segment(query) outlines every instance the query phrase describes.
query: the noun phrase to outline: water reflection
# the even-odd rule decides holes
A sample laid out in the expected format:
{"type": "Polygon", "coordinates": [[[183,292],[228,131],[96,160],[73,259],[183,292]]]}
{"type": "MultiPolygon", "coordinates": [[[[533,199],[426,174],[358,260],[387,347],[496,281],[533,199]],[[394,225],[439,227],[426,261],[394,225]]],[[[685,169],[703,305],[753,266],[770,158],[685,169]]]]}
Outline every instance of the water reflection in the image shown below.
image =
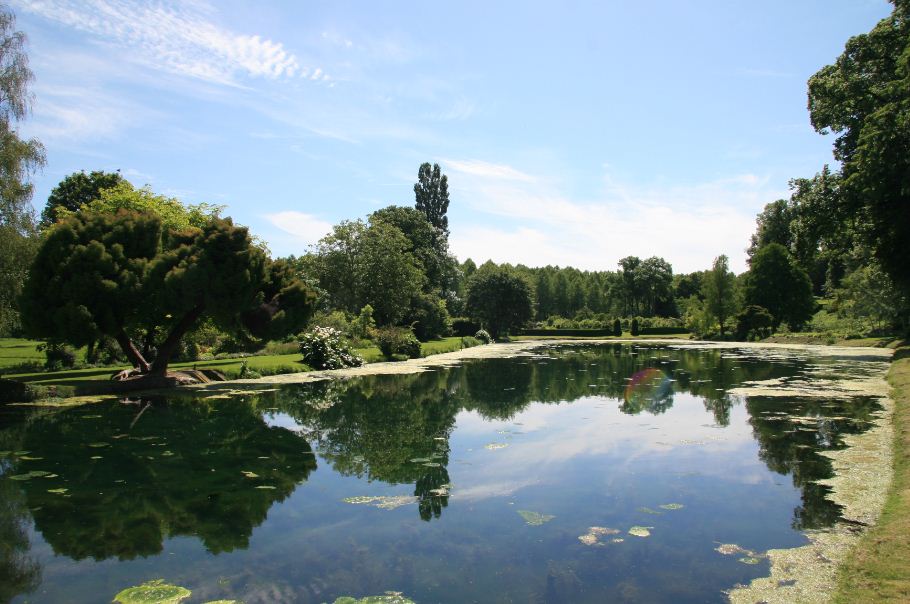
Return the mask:
{"type": "Polygon", "coordinates": [[[111,404],[102,409],[90,406],[33,419],[20,446],[34,455],[19,456],[14,479],[36,471],[49,474],[20,481],[36,527],[56,553],[76,559],[128,559],[160,553],[164,539],[180,535],[197,537],[212,554],[247,547],[254,528],[263,522],[271,505],[286,498],[316,467],[315,457],[306,441],[287,429],[269,427],[256,410],[244,401],[185,402],[139,401],[135,404],[111,404]]]}
{"type": "MultiPolygon", "coordinates": [[[[810,370],[810,358],[763,359],[743,352],[618,345],[552,348],[518,359],[492,359],[420,374],[313,383],[231,397],[104,404],[25,415],[0,433],[0,518],[0,602],[31,590],[41,581],[41,568],[29,552],[28,520],[55,553],[75,560],[136,559],[158,555],[170,537],[191,536],[210,554],[235,554],[195,560],[214,574],[235,563],[250,574],[273,573],[245,592],[244,600],[283,580],[288,601],[329,601],[327,584],[348,593],[377,593],[400,588],[431,601],[480,599],[499,589],[517,601],[589,601],[653,596],[657,588],[702,602],[706,586],[748,580],[762,569],[718,566],[710,539],[702,553],[697,540],[748,523],[767,503],[789,497],[778,525],[802,529],[830,526],[839,514],[815,480],[831,476],[830,462],[818,452],[841,446],[842,435],[862,431],[878,406],[871,398],[835,399],[731,396],[728,390],[745,382],[785,378],[810,370]],[[686,496],[686,525],[610,551],[610,557],[579,545],[578,537],[589,525],[672,523],[683,514],[642,517],[635,510],[671,502],[658,488],[672,483],[674,496],[686,496]],[[395,512],[351,507],[344,497],[377,494],[411,498],[411,507],[395,512]],[[552,523],[516,534],[512,526],[525,527],[515,509],[557,515],[552,523]],[[777,475],[790,476],[800,498],[777,491],[762,464],[777,475]],[[721,492],[734,509],[721,527],[714,498],[721,492]],[[456,595],[433,590],[461,582],[468,571],[477,581],[456,595]],[[643,546],[664,562],[658,569],[642,564],[643,546]],[[285,517],[267,519],[275,503],[286,500],[285,517]],[[261,526],[266,545],[249,546],[255,528],[261,526]],[[523,508],[496,508],[524,496],[523,508]],[[432,557],[443,546],[450,566],[432,557]],[[492,439],[510,447],[486,451],[492,439]]],[[[749,531],[761,533],[764,516],[749,531]]]]}

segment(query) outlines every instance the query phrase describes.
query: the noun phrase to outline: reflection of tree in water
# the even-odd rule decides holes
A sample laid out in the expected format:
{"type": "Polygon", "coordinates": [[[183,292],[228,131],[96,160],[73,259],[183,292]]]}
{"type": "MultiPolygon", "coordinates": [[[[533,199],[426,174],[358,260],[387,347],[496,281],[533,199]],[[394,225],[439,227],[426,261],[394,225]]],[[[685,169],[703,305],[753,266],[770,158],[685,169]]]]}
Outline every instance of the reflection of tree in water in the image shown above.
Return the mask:
{"type": "Polygon", "coordinates": [[[15,425],[0,431],[0,450],[11,453],[0,458],[0,602],[10,602],[16,595],[34,591],[41,582],[41,567],[37,561],[29,555],[30,545],[27,532],[30,514],[18,485],[7,477],[16,472],[16,464],[13,452],[22,450],[22,425],[15,425]]]}
{"type": "Polygon", "coordinates": [[[865,430],[878,406],[870,397],[857,397],[845,401],[804,398],[749,397],[746,403],[750,416],[749,421],[760,446],[759,457],[773,472],[792,476],[793,485],[801,489],[802,505],[794,509],[793,527],[798,530],[830,526],[836,522],[841,508],[826,498],[831,489],[816,483],[818,480],[831,477],[833,473],[830,460],[819,454],[819,451],[842,448],[842,437],[847,434],[856,434],[865,430]]]}
{"type": "Polygon", "coordinates": [[[36,478],[22,482],[37,528],[56,553],[79,559],[132,558],[160,553],[165,538],[196,535],[212,554],[247,547],[253,528],[263,522],[272,503],[286,499],[317,465],[308,443],[288,429],[268,427],[247,401],[221,399],[212,405],[201,401],[130,405],[116,404],[81,407],[36,420],[30,425],[23,447],[41,452],[41,459],[22,464],[18,471],[42,470],[58,475],[54,478],[36,478]],[[48,492],[63,487],[64,493],[48,492]]]}

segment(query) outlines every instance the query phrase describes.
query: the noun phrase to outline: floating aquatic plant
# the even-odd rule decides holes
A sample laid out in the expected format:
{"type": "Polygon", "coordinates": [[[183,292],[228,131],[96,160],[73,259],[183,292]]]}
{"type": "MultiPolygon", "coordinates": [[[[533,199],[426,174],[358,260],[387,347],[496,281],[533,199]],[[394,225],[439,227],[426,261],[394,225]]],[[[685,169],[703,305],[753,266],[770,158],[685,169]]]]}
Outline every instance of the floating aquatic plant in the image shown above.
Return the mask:
{"type": "Polygon", "coordinates": [[[354,504],[364,504],[379,508],[388,510],[395,509],[404,505],[412,504],[418,501],[418,497],[408,496],[357,496],[343,499],[344,502],[354,504]]]}
{"type": "MultiPolygon", "coordinates": [[[[593,526],[588,528],[588,533],[580,536],[578,538],[583,544],[591,546],[598,545],[603,545],[603,543],[598,540],[600,536],[619,534],[621,532],[617,529],[595,526],[593,526]]],[[[615,538],[610,541],[618,543],[624,540],[615,538]]]]}
{"type": "Polygon", "coordinates": [[[757,557],[753,556],[745,556],[747,557],[742,557],[737,560],[744,564],[751,565],[755,565],[760,563],[761,559],[757,557]]]}
{"type": "Polygon", "coordinates": [[[684,508],[684,504],[674,503],[667,503],[669,504],[664,504],[657,506],[662,509],[669,510],[676,510],[684,508]]]}
{"type": "Polygon", "coordinates": [[[138,586],[128,588],[121,591],[114,597],[114,601],[123,604],[177,604],[191,595],[191,591],[183,587],[167,584],[161,579],[157,579],[138,586]]]}
{"type": "Polygon", "coordinates": [[[31,472],[15,475],[8,476],[12,480],[23,481],[32,479],[33,478],[49,476],[49,472],[38,470],[36,470],[31,472]]]}
{"type": "Polygon", "coordinates": [[[493,450],[502,449],[508,447],[508,443],[490,443],[486,445],[485,444],[485,448],[489,450],[493,450]]]}
{"type": "Polygon", "coordinates": [[[629,529],[628,534],[639,537],[649,537],[651,534],[649,530],[655,528],[650,526],[634,526],[629,529]]]}
{"type": "Polygon", "coordinates": [[[663,513],[647,507],[640,507],[636,509],[639,512],[654,515],[660,515],[663,513]]]}
{"type": "Polygon", "coordinates": [[[553,515],[541,514],[537,512],[525,510],[518,510],[517,513],[525,520],[526,524],[533,526],[540,526],[556,517],[553,515]]]}
{"type": "Polygon", "coordinates": [[[58,494],[64,494],[68,492],[68,488],[57,488],[55,489],[48,489],[47,493],[58,494]]]}

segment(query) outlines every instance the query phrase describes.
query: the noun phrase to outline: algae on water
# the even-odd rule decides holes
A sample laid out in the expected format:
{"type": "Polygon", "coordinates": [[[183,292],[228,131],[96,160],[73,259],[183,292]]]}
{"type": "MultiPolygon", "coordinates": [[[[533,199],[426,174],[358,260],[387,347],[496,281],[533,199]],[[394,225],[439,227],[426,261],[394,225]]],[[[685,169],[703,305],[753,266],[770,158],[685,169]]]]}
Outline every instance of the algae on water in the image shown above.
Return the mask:
{"type": "Polygon", "coordinates": [[[649,530],[655,528],[650,526],[634,526],[629,529],[628,533],[631,535],[644,538],[645,537],[649,537],[651,534],[649,530]]]}
{"type": "Polygon", "coordinates": [[[403,596],[401,592],[387,591],[384,595],[374,596],[369,596],[359,599],[349,596],[340,597],[335,600],[333,604],[416,604],[413,600],[403,596]]]}

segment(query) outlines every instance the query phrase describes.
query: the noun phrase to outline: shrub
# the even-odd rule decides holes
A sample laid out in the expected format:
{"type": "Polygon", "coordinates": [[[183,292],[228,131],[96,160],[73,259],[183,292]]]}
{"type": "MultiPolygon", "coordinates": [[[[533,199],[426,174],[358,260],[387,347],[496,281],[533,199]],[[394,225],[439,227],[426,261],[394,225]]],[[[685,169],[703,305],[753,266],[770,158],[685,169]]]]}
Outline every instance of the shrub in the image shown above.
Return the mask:
{"type": "Polygon", "coordinates": [[[369,334],[375,327],[375,321],[373,317],[374,308],[367,303],[361,310],[358,316],[351,321],[350,326],[350,333],[353,338],[359,340],[364,340],[369,338],[369,334]]]}
{"type": "Polygon", "coordinates": [[[76,363],[76,351],[71,346],[57,342],[50,342],[37,347],[44,350],[46,355],[46,360],[45,367],[51,371],[56,371],[65,368],[73,368],[76,363]]]}
{"type": "Polygon", "coordinates": [[[763,307],[755,305],[749,305],[736,315],[736,324],[735,336],[737,340],[746,340],[761,339],[770,335],[774,321],[773,317],[768,310],[763,307]]]}
{"type": "Polygon", "coordinates": [[[305,363],[315,369],[335,369],[363,365],[363,359],[354,353],[347,342],[341,337],[341,333],[335,328],[316,326],[302,335],[299,345],[299,349],[305,363]]]}
{"type": "Polygon", "coordinates": [[[421,295],[412,302],[413,306],[405,321],[410,323],[417,338],[421,341],[426,341],[447,335],[451,329],[451,320],[447,310],[445,300],[439,299],[431,295],[421,295]]]}
{"type": "Polygon", "coordinates": [[[461,348],[468,348],[478,346],[484,344],[480,340],[472,336],[465,336],[461,338],[461,348]]]}
{"type": "Polygon", "coordinates": [[[612,332],[613,336],[617,336],[617,337],[622,335],[622,329],[621,322],[618,318],[613,321],[612,332]]]}
{"type": "Polygon", "coordinates": [[[474,338],[480,341],[484,344],[489,344],[493,342],[493,339],[489,333],[484,329],[480,329],[475,333],[474,338]]]}
{"type": "Polygon", "coordinates": [[[453,335],[461,337],[472,337],[481,327],[479,323],[468,318],[460,317],[451,319],[451,330],[453,335]]]}
{"type": "Polygon", "coordinates": [[[247,361],[242,361],[240,367],[239,373],[238,375],[239,379],[258,379],[263,376],[258,372],[249,368],[247,361]]]}
{"type": "Polygon", "coordinates": [[[632,336],[638,336],[639,334],[639,322],[638,318],[633,318],[631,322],[630,331],[632,336]]]}
{"type": "Polygon", "coordinates": [[[421,346],[419,341],[414,334],[409,328],[399,327],[384,327],[375,331],[375,340],[380,350],[385,357],[390,360],[395,360],[395,356],[402,355],[408,358],[418,358],[421,354],[421,346]]]}

